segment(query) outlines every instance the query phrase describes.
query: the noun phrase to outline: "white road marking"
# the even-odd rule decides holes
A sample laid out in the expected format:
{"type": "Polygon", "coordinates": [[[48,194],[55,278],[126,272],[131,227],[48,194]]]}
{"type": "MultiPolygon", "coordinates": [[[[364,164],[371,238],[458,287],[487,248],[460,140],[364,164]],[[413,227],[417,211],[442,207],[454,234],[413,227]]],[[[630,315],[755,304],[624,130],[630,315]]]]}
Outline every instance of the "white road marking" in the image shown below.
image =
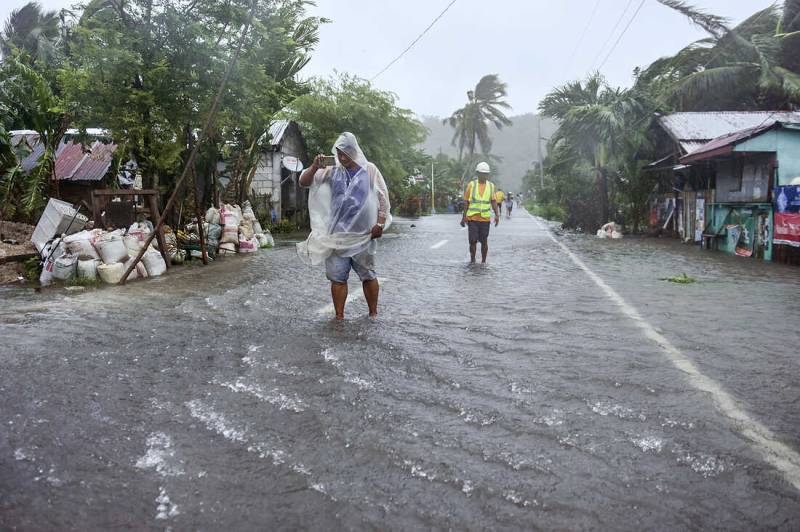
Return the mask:
{"type": "Polygon", "coordinates": [[[689,382],[693,387],[712,396],[719,411],[734,422],[734,427],[741,435],[750,440],[753,448],[769,463],[782,473],[786,480],[792,484],[796,489],[800,490],[800,454],[789,446],[779,441],[776,435],[768,428],[753,418],[737,405],[736,400],[718,383],[701,372],[696,365],[642,317],[636,309],[626,301],[562,243],[555,238],[536,218],[528,213],[537,225],[545,231],[549,238],[561,248],[579,268],[585,272],[621,310],[629,318],[638,325],[646,337],[658,345],[675,367],[686,374],[689,382]]]}
{"type": "Polygon", "coordinates": [[[445,245],[449,240],[445,239],[431,246],[430,249],[438,249],[445,245]]]}
{"type": "MultiPolygon", "coordinates": [[[[360,288],[356,290],[350,290],[346,299],[346,305],[351,302],[360,297],[363,299],[363,292],[360,288]]],[[[317,313],[321,315],[334,313],[335,309],[332,302],[318,309],[317,313]]],[[[378,280],[381,285],[385,284],[389,279],[379,277],[378,280]]]]}

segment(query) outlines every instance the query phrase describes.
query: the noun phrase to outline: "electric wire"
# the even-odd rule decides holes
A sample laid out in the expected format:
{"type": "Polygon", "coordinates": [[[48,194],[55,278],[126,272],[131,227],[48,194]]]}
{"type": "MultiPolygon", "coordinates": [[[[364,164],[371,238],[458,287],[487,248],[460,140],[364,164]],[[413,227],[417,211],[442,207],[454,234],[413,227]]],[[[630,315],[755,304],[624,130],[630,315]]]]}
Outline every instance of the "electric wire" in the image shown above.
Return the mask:
{"type": "Polygon", "coordinates": [[[586,25],[583,30],[577,42],[570,55],[568,62],[567,71],[570,71],[576,54],[583,42],[587,33],[591,26],[594,20],[598,10],[600,4],[600,0],[596,0],[592,11],[586,25]]]}
{"type": "Polygon", "coordinates": [[[456,2],[458,0],[452,0],[426,28],[394,59],[379,72],[369,80],[372,82],[384,73],[408,52],[445,14],[456,2]]]}
{"type": "Polygon", "coordinates": [[[595,57],[592,62],[593,65],[598,62],[603,52],[606,48],[610,42],[620,25],[624,19],[634,0],[628,0],[628,2],[618,18],[613,28],[609,34],[606,40],[598,51],[595,57]]]}
{"type": "Polygon", "coordinates": [[[611,56],[615,50],[619,43],[638,15],[642,8],[646,0],[642,0],[634,13],[608,53],[603,61],[596,70],[602,69],[605,64],[611,56]]]}

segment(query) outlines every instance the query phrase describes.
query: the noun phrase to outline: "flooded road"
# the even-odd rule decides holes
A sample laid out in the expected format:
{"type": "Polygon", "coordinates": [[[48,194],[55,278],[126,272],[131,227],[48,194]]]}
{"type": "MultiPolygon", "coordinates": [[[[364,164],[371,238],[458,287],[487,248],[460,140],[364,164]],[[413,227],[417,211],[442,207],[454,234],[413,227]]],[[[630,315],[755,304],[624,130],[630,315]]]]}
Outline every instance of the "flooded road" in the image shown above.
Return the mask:
{"type": "Polygon", "coordinates": [[[585,236],[556,234],[521,211],[491,230],[489,266],[468,266],[467,237],[454,215],[399,222],[381,243],[377,267],[382,286],[379,320],[371,321],[355,278],[344,322],[334,323],[324,272],[303,266],[290,246],[174,271],[162,278],[83,292],[51,291],[43,294],[0,288],[0,529],[106,530],[112,528],[194,530],[639,529],[797,530],[800,526],[800,369],[798,320],[800,316],[800,269],[724,256],[671,242],[635,239],[601,241],[585,236]],[[676,285],[660,279],[685,273],[699,280],[693,285],[676,285]]]}

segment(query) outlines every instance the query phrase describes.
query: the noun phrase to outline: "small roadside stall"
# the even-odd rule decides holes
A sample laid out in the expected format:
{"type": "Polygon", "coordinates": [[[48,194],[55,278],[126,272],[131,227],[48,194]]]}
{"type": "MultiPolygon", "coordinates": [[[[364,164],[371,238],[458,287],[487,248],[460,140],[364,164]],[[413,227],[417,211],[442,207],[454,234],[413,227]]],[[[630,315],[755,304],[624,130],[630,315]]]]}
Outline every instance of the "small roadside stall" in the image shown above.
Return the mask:
{"type": "Polygon", "coordinates": [[[713,172],[716,185],[714,202],[705,205],[707,226],[702,235],[707,248],[720,250],[730,254],[772,261],[776,243],[784,246],[784,241],[774,239],[775,219],[773,190],[800,174],[800,124],[768,121],[763,125],[738,131],[715,139],[680,159],[681,164],[703,167],[705,172],[713,172]]]}

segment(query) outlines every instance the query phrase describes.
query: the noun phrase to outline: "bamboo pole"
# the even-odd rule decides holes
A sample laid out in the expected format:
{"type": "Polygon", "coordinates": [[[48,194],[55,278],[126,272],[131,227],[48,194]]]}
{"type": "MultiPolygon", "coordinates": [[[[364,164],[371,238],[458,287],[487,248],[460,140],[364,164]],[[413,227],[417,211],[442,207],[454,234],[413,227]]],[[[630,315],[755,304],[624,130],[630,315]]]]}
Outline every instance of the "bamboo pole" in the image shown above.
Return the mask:
{"type": "Polygon", "coordinates": [[[229,63],[207,118],[206,123],[197,142],[193,148],[181,175],[176,183],[173,191],[158,220],[153,232],[149,235],[143,246],[123,275],[120,284],[125,284],[131,272],[141,260],[158,232],[163,225],[166,217],[173,205],[178,191],[193,165],[198,149],[207,136],[221,99],[226,84],[237,61],[251,25],[254,14],[255,3],[252,2],[249,17],[239,41],[234,55],[229,63]]]}

